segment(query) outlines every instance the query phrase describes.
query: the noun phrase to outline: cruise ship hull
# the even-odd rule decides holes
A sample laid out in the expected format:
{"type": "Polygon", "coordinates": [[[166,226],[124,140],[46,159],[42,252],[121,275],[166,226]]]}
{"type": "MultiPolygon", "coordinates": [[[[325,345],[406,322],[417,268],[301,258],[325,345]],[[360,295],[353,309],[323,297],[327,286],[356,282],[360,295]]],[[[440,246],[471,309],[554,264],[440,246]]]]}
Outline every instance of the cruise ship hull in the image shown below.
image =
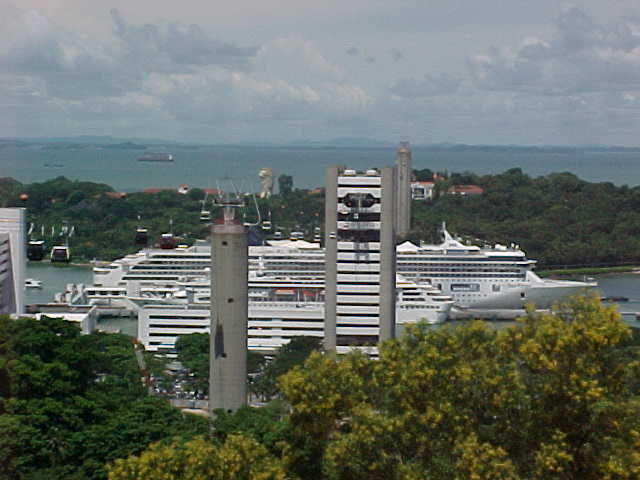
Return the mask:
{"type": "Polygon", "coordinates": [[[527,305],[533,304],[536,309],[547,309],[558,303],[564,299],[571,296],[584,293],[596,285],[580,282],[557,282],[550,280],[546,280],[539,283],[527,284],[506,289],[506,291],[472,302],[467,305],[462,305],[470,308],[491,310],[496,309],[522,309],[527,305]]]}

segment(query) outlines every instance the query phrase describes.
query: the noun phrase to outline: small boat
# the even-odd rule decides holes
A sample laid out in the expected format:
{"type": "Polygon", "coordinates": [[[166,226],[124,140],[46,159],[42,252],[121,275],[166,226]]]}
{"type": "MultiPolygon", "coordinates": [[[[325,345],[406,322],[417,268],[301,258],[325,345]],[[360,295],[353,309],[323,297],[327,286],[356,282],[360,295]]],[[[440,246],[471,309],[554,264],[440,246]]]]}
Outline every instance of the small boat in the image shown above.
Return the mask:
{"type": "Polygon", "coordinates": [[[42,288],[42,281],[37,279],[29,278],[28,277],[25,281],[25,287],[28,288],[42,288]]]}
{"type": "Polygon", "coordinates": [[[601,301],[604,302],[612,303],[628,302],[629,298],[628,297],[620,296],[612,296],[610,297],[601,297],[601,301]]]}

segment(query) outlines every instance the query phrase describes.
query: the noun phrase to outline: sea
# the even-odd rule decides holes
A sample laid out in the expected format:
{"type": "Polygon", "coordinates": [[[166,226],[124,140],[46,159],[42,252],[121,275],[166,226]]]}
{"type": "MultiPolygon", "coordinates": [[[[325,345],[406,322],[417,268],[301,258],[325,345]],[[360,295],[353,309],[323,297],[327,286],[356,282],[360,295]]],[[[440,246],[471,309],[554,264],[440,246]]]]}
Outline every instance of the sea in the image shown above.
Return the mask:
{"type": "MultiPolygon", "coordinates": [[[[41,182],[62,175],[70,179],[105,183],[120,191],[132,192],[148,188],[174,188],[182,184],[202,188],[215,188],[227,179],[232,179],[239,191],[258,191],[258,171],[265,167],[272,168],[275,177],[285,174],[293,177],[295,188],[312,188],[323,185],[325,168],[330,165],[345,165],[357,170],[393,164],[395,155],[394,148],[266,146],[238,146],[148,147],[148,151],[163,151],[172,153],[175,160],[171,162],[140,162],[136,160],[146,150],[102,148],[90,145],[76,148],[54,148],[38,145],[23,147],[4,145],[0,150],[0,177],[12,177],[23,183],[41,182]]],[[[453,151],[416,146],[412,148],[414,169],[428,168],[434,171],[463,172],[467,171],[479,174],[494,174],[518,167],[528,174],[535,177],[554,172],[570,172],[585,180],[593,182],[611,182],[617,185],[640,186],[640,151],[622,151],[586,150],[565,151],[493,150],[453,151]]]]}

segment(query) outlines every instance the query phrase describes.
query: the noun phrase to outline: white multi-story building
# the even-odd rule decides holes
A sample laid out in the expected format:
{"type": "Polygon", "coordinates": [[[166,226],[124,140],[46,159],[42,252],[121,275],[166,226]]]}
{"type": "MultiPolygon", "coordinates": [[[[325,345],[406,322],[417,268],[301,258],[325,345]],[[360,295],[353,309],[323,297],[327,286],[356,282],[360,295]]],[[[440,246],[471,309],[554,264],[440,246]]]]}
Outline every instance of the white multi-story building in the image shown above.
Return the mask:
{"type": "Polygon", "coordinates": [[[433,199],[433,194],[435,185],[434,182],[422,181],[411,182],[411,196],[412,200],[425,201],[433,199]]]}
{"type": "Polygon", "coordinates": [[[326,268],[325,279],[326,290],[325,305],[325,348],[342,353],[354,348],[361,348],[375,355],[378,342],[395,337],[395,216],[396,188],[396,168],[390,167],[359,172],[334,166],[327,169],[326,178],[325,221],[326,268]]]}
{"type": "Polygon", "coordinates": [[[24,314],[24,302],[26,259],[25,214],[26,210],[22,208],[0,208],[0,314],[24,314]]]}

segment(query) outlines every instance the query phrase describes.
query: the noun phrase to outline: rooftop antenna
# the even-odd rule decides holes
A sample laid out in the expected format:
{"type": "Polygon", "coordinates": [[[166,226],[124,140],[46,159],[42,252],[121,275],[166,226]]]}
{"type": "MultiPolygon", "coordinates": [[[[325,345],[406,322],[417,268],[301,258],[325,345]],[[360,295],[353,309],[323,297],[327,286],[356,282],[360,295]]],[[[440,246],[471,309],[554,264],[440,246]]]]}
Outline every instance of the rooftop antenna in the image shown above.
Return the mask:
{"type": "Polygon", "coordinates": [[[229,182],[233,188],[228,192],[219,191],[214,204],[222,208],[222,217],[215,220],[211,226],[212,263],[211,270],[211,297],[210,382],[209,409],[211,417],[215,416],[215,410],[221,408],[226,411],[233,411],[246,404],[247,396],[246,384],[247,372],[246,356],[247,346],[248,292],[247,282],[248,274],[248,251],[246,230],[236,216],[236,212],[244,206],[244,199],[237,191],[233,182],[229,182]]]}

